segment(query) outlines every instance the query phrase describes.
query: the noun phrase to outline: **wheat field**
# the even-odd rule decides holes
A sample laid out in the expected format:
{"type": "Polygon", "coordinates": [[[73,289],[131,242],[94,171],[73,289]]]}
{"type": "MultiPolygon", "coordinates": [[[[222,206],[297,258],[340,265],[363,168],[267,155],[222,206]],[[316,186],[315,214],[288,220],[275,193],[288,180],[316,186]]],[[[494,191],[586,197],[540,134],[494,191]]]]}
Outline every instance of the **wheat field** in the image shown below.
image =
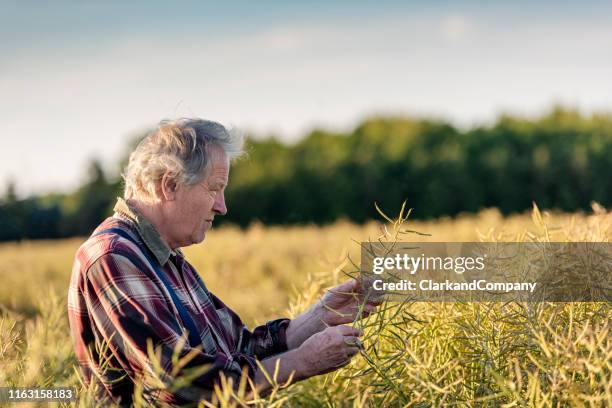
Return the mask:
{"type": "MultiPolygon", "coordinates": [[[[544,304],[496,303],[415,303],[406,304],[390,303],[382,305],[380,312],[356,324],[365,329],[364,350],[350,365],[334,373],[318,377],[287,387],[280,383],[268,396],[248,395],[227,385],[217,391],[217,403],[223,406],[394,406],[436,407],[441,406],[540,406],[544,407],[579,406],[597,407],[612,406],[612,353],[611,308],[609,303],[548,303],[544,304]]],[[[201,274],[208,287],[239,314],[251,326],[282,316],[291,317],[308,307],[328,286],[346,279],[344,275],[354,269],[351,261],[359,260],[359,242],[371,240],[386,234],[386,239],[393,239],[393,225],[383,221],[357,225],[342,221],[326,226],[269,227],[253,225],[244,231],[230,226],[211,231],[203,244],[185,249],[187,257],[201,274]]],[[[82,387],[77,370],[69,333],[65,302],[73,255],[82,239],[11,243],[0,245],[0,382],[4,386],[71,386],[78,388],[81,406],[99,406],[94,390],[82,387]]],[[[402,235],[404,241],[580,241],[609,242],[612,237],[612,214],[595,203],[589,214],[540,213],[536,208],[530,213],[504,217],[494,208],[475,215],[463,215],[456,218],[414,222],[409,219],[402,226],[431,235],[402,235]]]]}

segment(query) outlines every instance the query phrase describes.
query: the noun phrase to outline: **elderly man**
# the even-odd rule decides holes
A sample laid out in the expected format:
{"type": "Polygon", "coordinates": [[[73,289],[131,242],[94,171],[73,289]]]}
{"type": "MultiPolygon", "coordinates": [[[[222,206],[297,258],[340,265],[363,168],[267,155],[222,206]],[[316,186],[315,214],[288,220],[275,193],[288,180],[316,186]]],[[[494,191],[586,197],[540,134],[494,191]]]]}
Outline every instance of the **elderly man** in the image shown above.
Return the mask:
{"type": "MultiPolygon", "coordinates": [[[[131,155],[124,175],[125,185],[124,199],[118,199],[114,215],[101,223],[76,254],[68,297],[69,320],[77,355],[86,383],[96,382],[116,403],[131,404],[137,382],[143,384],[145,401],[153,404],[159,401],[175,404],[184,404],[209,398],[222,373],[236,382],[245,371],[259,389],[264,391],[271,386],[264,372],[274,372],[275,364],[279,363],[278,382],[284,382],[293,376],[294,381],[329,372],[347,364],[358,351],[360,331],[345,324],[355,320],[360,309],[359,284],[352,280],[329,291],[312,307],[294,320],[282,319],[271,321],[250,331],[233,311],[208,290],[194,268],[186,261],[180,248],[202,242],[217,216],[227,214],[224,192],[229,180],[230,161],[242,154],[242,139],[215,122],[196,119],[164,122],[141,142],[131,155]],[[170,386],[188,372],[193,376],[180,386],[170,386]],[[161,364],[157,367],[152,358],[153,350],[161,364]],[[176,357],[184,359],[181,367],[176,357]]],[[[362,305],[363,316],[371,313],[376,307],[375,302],[362,305]]]]}

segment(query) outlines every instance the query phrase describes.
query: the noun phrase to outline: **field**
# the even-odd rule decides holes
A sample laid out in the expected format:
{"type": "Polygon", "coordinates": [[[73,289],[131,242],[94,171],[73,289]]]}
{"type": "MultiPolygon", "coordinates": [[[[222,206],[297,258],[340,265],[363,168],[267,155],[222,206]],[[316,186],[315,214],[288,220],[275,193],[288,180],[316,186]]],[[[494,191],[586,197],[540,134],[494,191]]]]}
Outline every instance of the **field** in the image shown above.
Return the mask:
{"type": "MultiPolygon", "coordinates": [[[[538,304],[464,303],[444,304],[385,304],[381,312],[360,323],[366,329],[365,350],[347,367],[335,373],[314,378],[249,402],[254,405],[329,406],[612,406],[612,355],[611,308],[609,303],[538,304]]],[[[383,233],[382,224],[374,222],[361,226],[344,221],[329,226],[273,227],[254,225],[246,230],[228,227],[212,231],[204,243],[187,249],[187,257],[202,275],[209,288],[241,315],[251,326],[279,316],[292,316],[305,308],[328,286],[345,278],[343,272],[352,269],[349,259],[359,260],[359,241],[374,240],[383,233]]],[[[6,386],[52,386],[68,385],[80,388],[83,405],[96,405],[90,390],[82,390],[75,369],[66,313],[65,300],[73,254],[83,239],[3,244],[0,248],[0,383],[6,386]]],[[[609,241],[612,237],[612,215],[595,204],[593,214],[541,214],[537,211],[505,218],[496,210],[487,210],[478,214],[425,222],[406,221],[403,227],[426,233],[431,236],[401,235],[404,241],[609,241]]],[[[219,398],[224,405],[245,404],[248,400],[227,390],[219,390],[219,398]]],[[[395,239],[393,226],[387,225],[387,239],[395,239]]]]}

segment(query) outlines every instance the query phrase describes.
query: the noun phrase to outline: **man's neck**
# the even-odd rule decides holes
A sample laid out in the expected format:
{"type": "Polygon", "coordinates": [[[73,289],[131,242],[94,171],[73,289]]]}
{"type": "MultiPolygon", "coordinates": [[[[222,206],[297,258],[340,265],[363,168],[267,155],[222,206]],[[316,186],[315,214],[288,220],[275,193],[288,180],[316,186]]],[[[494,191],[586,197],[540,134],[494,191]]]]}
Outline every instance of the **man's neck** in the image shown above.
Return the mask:
{"type": "Polygon", "coordinates": [[[161,202],[151,203],[133,199],[129,199],[125,201],[140,213],[147,221],[151,223],[163,239],[172,250],[175,250],[181,246],[178,245],[170,239],[166,219],[164,216],[161,202]]]}

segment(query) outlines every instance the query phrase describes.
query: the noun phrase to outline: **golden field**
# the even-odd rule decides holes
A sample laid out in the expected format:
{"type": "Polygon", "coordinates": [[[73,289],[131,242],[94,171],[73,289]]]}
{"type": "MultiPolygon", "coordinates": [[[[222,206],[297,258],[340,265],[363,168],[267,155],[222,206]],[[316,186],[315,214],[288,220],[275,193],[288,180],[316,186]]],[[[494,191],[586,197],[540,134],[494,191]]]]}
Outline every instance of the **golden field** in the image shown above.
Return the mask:
{"type": "MultiPolygon", "coordinates": [[[[358,323],[366,329],[364,352],[345,368],[335,373],[314,378],[258,399],[230,393],[229,388],[218,392],[222,405],[365,406],[612,406],[612,355],[611,308],[609,303],[587,304],[413,303],[384,305],[380,313],[358,323]]],[[[201,274],[209,289],[240,314],[250,326],[281,316],[290,316],[304,309],[328,286],[345,278],[342,272],[352,269],[349,259],[359,262],[359,242],[373,240],[386,233],[385,239],[396,239],[393,225],[374,222],[359,226],[341,221],[329,226],[269,227],[254,225],[244,231],[230,226],[211,231],[203,244],[186,249],[187,258],[201,274]]],[[[66,313],[65,300],[74,252],[82,239],[12,243],[0,246],[0,384],[10,386],[33,386],[70,385],[81,389],[83,405],[97,405],[91,393],[81,388],[76,374],[66,313]]],[[[596,205],[590,214],[541,214],[536,209],[531,213],[504,218],[494,209],[450,219],[414,222],[409,219],[400,226],[431,235],[402,235],[401,239],[407,241],[585,241],[609,242],[612,237],[612,214],[596,205]]]]}

